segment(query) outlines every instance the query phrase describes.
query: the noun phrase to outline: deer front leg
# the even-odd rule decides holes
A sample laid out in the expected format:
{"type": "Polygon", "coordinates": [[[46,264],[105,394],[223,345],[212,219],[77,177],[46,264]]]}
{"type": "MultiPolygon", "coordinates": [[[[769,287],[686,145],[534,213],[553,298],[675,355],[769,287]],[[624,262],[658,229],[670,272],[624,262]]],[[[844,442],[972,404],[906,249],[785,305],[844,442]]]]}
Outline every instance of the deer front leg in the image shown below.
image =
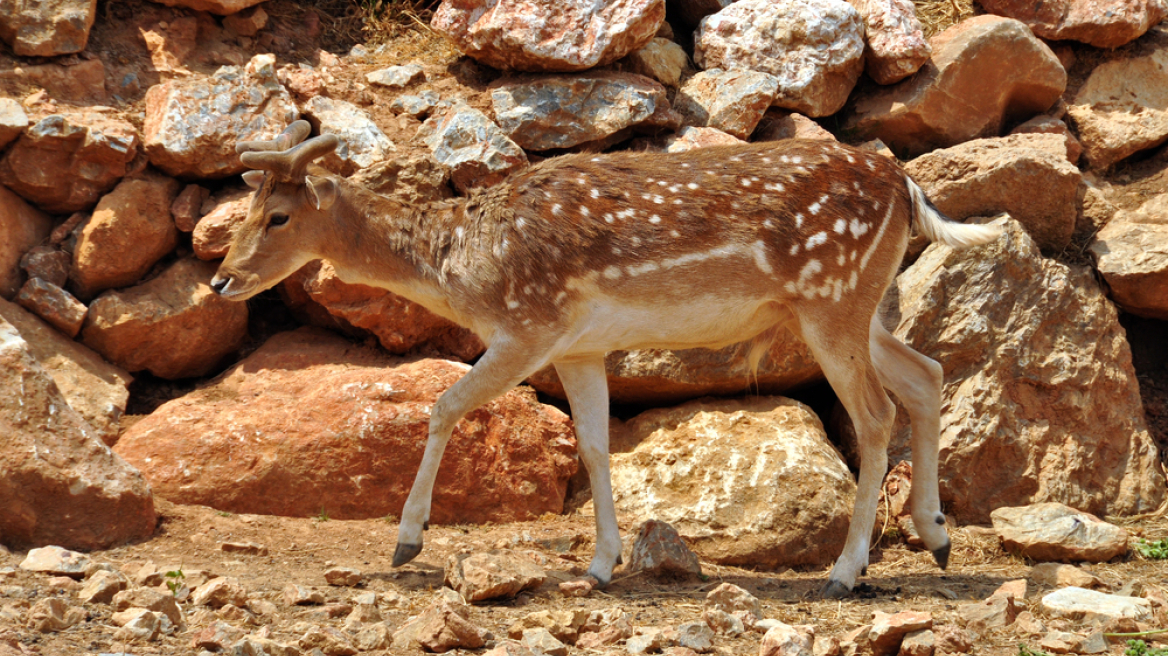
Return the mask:
{"type": "Polygon", "coordinates": [[[621,545],[612,492],[609,464],[608,408],[609,400],[603,356],[582,361],[557,362],[555,366],[571,406],[580,456],[588,473],[592,492],[597,532],[596,550],[587,573],[604,585],[610,582],[613,568],[620,562],[621,545]]]}
{"type": "Polygon", "coordinates": [[[541,363],[533,364],[531,347],[516,346],[509,340],[493,343],[472,369],[440,396],[432,411],[426,448],[411,491],[404,505],[398,531],[398,539],[392,565],[396,567],[406,564],[421,552],[423,545],[423,531],[428,527],[433,489],[441,459],[454,427],[465,414],[508,391],[536,370],[541,363]]]}

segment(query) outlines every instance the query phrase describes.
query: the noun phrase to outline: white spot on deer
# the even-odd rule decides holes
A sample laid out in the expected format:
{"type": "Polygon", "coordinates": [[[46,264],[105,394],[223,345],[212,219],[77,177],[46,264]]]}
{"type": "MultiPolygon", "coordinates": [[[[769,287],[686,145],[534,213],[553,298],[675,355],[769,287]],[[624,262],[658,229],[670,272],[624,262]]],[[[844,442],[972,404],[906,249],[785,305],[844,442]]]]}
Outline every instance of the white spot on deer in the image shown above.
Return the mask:
{"type": "Polygon", "coordinates": [[[695,190],[699,189],[700,185],[698,183],[694,182],[690,182],[686,184],[686,187],[691,190],[695,190]]]}
{"type": "Polygon", "coordinates": [[[561,305],[567,297],[567,292],[561,290],[552,301],[557,305],[561,305]]]}
{"type": "Polygon", "coordinates": [[[516,300],[512,299],[507,299],[507,307],[512,310],[516,309],[520,307],[520,303],[516,300]]]}
{"type": "Polygon", "coordinates": [[[845,219],[838,219],[835,223],[833,227],[835,233],[839,234],[843,234],[847,229],[848,223],[845,219]]]}
{"type": "Polygon", "coordinates": [[[797,228],[801,227],[803,223],[805,216],[801,213],[795,213],[796,226],[797,228]]]}
{"type": "Polygon", "coordinates": [[[619,267],[613,266],[608,266],[603,272],[604,276],[609,279],[617,279],[621,277],[622,273],[619,267]]]}
{"type": "Polygon", "coordinates": [[[747,178],[741,178],[740,181],[741,186],[746,187],[750,187],[752,183],[752,181],[747,178]]]}
{"type": "Polygon", "coordinates": [[[805,246],[808,251],[827,242],[828,236],[827,231],[821,231],[814,234],[810,237],[808,239],[805,246]]]}
{"type": "Polygon", "coordinates": [[[764,184],[765,191],[782,192],[785,190],[785,186],[781,183],[768,183],[764,184]]]}
{"type": "Polygon", "coordinates": [[[799,243],[793,244],[789,250],[789,255],[793,256],[797,255],[801,247],[799,243]]]}
{"type": "Polygon", "coordinates": [[[846,155],[846,159],[850,165],[855,163],[855,159],[850,153],[846,155]]]}
{"type": "Polygon", "coordinates": [[[590,216],[591,211],[589,207],[583,204],[580,208],[580,213],[585,217],[586,217],[590,216]]]}
{"type": "Polygon", "coordinates": [[[686,162],[683,162],[681,166],[686,169],[690,168],[691,167],[690,163],[686,162]]]}
{"type": "Polygon", "coordinates": [[[463,227],[460,226],[455,228],[455,235],[457,239],[461,240],[463,237],[465,232],[463,227]]]}
{"type": "Polygon", "coordinates": [[[552,206],[552,213],[557,216],[562,216],[563,212],[562,204],[557,203],[552,206]]]}
{"type": "Polygon", "coordinates": [[[775,227],[773,220],[769,219],[766,219],[763,224],[765,228],[772,229],[775,227]]]}
{"type": "Polygon", "coordinates": [[[818,274],[822,271],[822,264],[819,260],[813,259],[805,264],[801,270],[797,281],[795,285],[798,291],[806,298],[810,299],[815,297],[817,289],[809,284],[811,278],[818,274]]]}
{"type": "Polygon", "coordinates": [[[656,204],[663,204],[664,200],[663,196],[659,195],[654,195],[653,198],[653,202],[656,204]]]}
{"type": "Polygon", "coordinates": [[[846,261],[846,257],[844,253],[842,252],[841,251],[837,258],[837,263],[840,267],[844,265],[846,261]]]}
{"type": "Polygon", "coordinates": [[[834,302],[839,302],[842,296],[844,286],[842,279],[837,279],[833,281],[833,290],[832,297],[834,302]]]}
{"type": "Polygon", "coordinates": [[[785,285],[785,290],[789,293],[793,294],[797,293],[797,288],[794,282],[788,281],[785,285]]]}
{"type": "Polygon", "coordinates": [[[676,230],[671,230],[670,232],[670,236],[674,238],[680,238],[681,236],[680,232],[676,230]]]}
{"type": "Polygon", "coordinates": [[[669,187],[669,191],[676,194],[677,193],[681,190],[682,186],[681,184],[674,184],[669,187]]]}
{"type": "Polygon", "coordinates": [[[665,187],[669,184],[666,180],[660,180],[658,181],[657,182],[658,186],[665,187]]]}
{"type": "Polygon", "coordinates": [[[526,224],[526,220],[521,217],[516,219],[516,223],[515,224],[516,228],[522,230],[526,224]]]}
{"type": "Polygon", "coordinates": [[[599,199],[600,194],[599,190],[595,188],[591,189],[590,194],[591,198],[595,199],[599,199]]]}
{"type": "Polygon", "coordinates": [[[813,215],[817,215],[821,208],[821,203],[817,201],[808,206],[808,211],[813,215]]]}
{"type": "Polygon", "coordinates": [[[795,164],[799,164],[803,161],[801,156],[794,156],[791,158],[791,162],[795,164]]]}
{"type": "Polygon", "coordinates": [[[645,273],[650,273],[659,269],[659,265],[655,262],[647,262],[642,264],[628,267],[626,268],[627,274],[634,277],[645,273]]]}
{"type": "Polygon", "coordinates": [[[869,170],[875,170],[875,161],[874,159],[870,157],[866,159],[866,165],[869,170]]]}
{"type": "Polygon", "coordinates": [[[756,267],[764,273],[769,274],[773,272],[773,268],[768,261],[765,243],[761,240],[757,240],[751,244],[751,250],[756,267]]]}
{"type": "Polygon", "coordinates": [[[857,239],[868,232],[870,229],[870,224],[866,222],[861,222],[855,219],[853,219],[850,223],[849,229],[853,237],[857,239]]]}
{"type": "Polygon", "coordinates": [[[615,218],[612,213],[605,213],[603,216],[605,222],[610,224],[614,223],[615,219],[615,218]]]}
{"type": "Polygon", "coordinates": [[[858,255],[858,251],[853,250],[849,256],[849,260],[854,263],[858,255]]]}
{"type": "Polygon", "coordinates": [[[853,270],[850,275],[848,283],[848,291],[852,291],[856,288],[858,280],[858,272],[853,270]]]}

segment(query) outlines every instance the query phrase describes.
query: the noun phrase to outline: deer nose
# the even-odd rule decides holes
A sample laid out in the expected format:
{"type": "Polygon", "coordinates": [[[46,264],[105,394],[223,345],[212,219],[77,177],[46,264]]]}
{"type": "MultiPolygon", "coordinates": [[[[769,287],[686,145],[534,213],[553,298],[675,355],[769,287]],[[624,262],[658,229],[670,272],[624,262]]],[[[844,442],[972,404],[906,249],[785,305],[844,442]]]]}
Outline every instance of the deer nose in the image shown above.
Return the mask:
{"type": "Polygon", "coordinates": [[[217,276],[211,281],[210,285],[217,294],[222,294],[230,283],[231,279],[229,278],[221,278],[217,276]]]}

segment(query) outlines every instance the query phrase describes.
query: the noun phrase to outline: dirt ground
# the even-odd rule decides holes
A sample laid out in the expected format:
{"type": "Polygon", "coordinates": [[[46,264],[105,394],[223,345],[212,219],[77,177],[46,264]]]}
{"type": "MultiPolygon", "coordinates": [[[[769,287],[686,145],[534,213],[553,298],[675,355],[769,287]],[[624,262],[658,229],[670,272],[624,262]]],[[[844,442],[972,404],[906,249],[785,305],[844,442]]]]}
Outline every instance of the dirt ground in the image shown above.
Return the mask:
{"type": "MultiPolygon", "coordinates": [[[[948,571],[938,571],[929,554],[887,539],[873,549],[871,567],[853,597],[842,601],[820,601],[816,594],[826,578],[826,569],[761,572],[703,562],[702,579],[662,580],[617,570],[612,584],[583,598],[566,598],[556,583],[582,574],[594,549],[592,518],[580,515],[550,516],[535,522],[481,526],[437,526],[427,532],[425,551],[412,563],[397,570],[390,567],[397,525],[383,520],[350,521],[229,514],[204,507],[180,506],[158,500],[161,525],[152,540],[88,554],[93,560],[131,571],[150,561],[163,570],[205,571],[237,578],[252,597],[271,601],[280,609],[273,615],[256,617],[252,632],[266,626],[277,641],[295,643],[308,624],[341,627],[346,616],[324,619],[320,607],[288,607],[281,602],[283,587],[292,583],[323,590],[328,603],[351,603],[358,593],[395,591],[408,601],[397,607],[381,609],[383,618],[395,629],[430,604],[443,583],[445,563],[451,554],[503,548],[535,552],[550,575],[544,587],[511,599],[479,603],[471,608],[471,621],[500,639],[512,623],[533,611],[578,608],[601,610],[618,607],[631,615],[633,627],[669,627],[700,620],[706,594],[723,581],[739,585],[761,599],[764,616],[792,624],[813,624],[818,636],[840,636],[870,621],[872,611],[928,611],[937,625],[959,624],[957,606],[986,598],[1003,582],[1025,577],[1033,563],[1005,553],[987,528],[965,527],[952,531],[954,547],[948,571]],[[365,578],[358,588],[332,587],[324,581],[324,571],[336,566],[359,569],[365,578]],[[267,556],[223,552],[222,543],[252,542],[266,548],[267,556]]],[[[129,653],[135,656],[196,654],[191,635],[201,626],[191,622],[188,630],[152,643],[114,641],[108,604],[86,604],[87,621],[61,633],[39,634],[21,627],[11,617],[41,598],[52,596],[76,599],[75,592],[51,585],[48,577],[14,569],[25,554],[0,555],[0,632],[12,625],[29,653],[57,656],[129,653]]],[[[1162,561],[1151,561],[1134,554],[1115,562],[1083,566],[1112,590],[1131,589],[1131,583],[1168,589],[1168,570],[1162,561]]],[[[1039,638],[1009,626],[976,637],[974,655],[1017,655],[1019,643],[1037,649],[1039,638]]],[[[757,654],[762,634],[748,633],[736,638],[715,637],[715,650],[721,654],[757,654]]],[[[1168,537],[1168,522],[1162,517],[1126,523],[1128,530],[1152,540],[1168,537]]],[[[1037,601],[1046,590],[1031,585],[1025,605],[1051,628],[1082,631],[1082,625],[1044,618],[1037,601]]],[[[624,523],[622,536],[636,529],[624,523]]],[[[1118,642],[1109,653],[1123,652],[1118,642]]],[[[204,624],[218,618],[204,615],[204,624]]]]}
{"type": "MultiPolygon", "coordinates": [[[[958,605],[987,598],[1002,582],[1025,577],[1033,563],[1005,553],[987,528],[964,527],[953,530],[954,547],[948,572],[938,571],[928,553],[913,550],[889,536],[875,546],[869,571],[855,595],[843,601],[821,601],[815,596],[826,577],[826,569],[761,572],[703,563],[703,579],[663,581],[618,570],[613,584],[580,599],[563,597],[554,583],[583,573],[593,551],[593,520],[579,513],[510,525],[434,527],[426,535],[426,549],[416,561],[396,571],[391,566],[397,524],[381,520],[347,521],[226,514],[210,508],[179,506],[157,499],[161,526],[150,540],[88,555],[126,571],[149,561],[164,569],[202,570],[237,578],[252,595],[276,603],[279,612],[254,620],[282,642],[296,642],[306,622],[340,627],[345,617],[321,618],[319,608],[286,608],[280,600],[283,587],[292,583],[321,588],[330,602],[348,602],[361,591],[398,591],[408,602],[381,612],[395,628],[428,605],[442,583],[445,560],[455,552],[510,548],[540,553],[551,576],[545,587],[510,600],[474,605],[471,621],[502,639],[514,620],[537,610],[571,608],[606,609],[618,606],[631,614],[636,627],[675,626],[700,619],[705,594],[725,580],[744,587],[762,600],[765,616],[793,624],[813,624],[819,636],[840,636],[868,622],[873,611],[931,611],[937,624],[958,624],[958,605]],[[322,574],[333,566],[354,567],[366,575],[359,588],[328,587],[322,574]],[[267,548],[267,556],[226,553],[221,544],[252,541],[267,548]]],[[[274,21],[268,41],[229,40],[224,51],[276,52],[281,63],[320,64],[319,47],[342,56],[357,42],[367,42],[369,56],[332,67],[328,94],[361,105],[393,142],[407,144],[421,123],[389,112],[390,94],[373,95],[364,82],[364,73],[387,66],[423,60],[431,76],[422,88],[482,105],[486,87],[497,74],[460,58],[448,44],[425,30],[397,29],[389,36],[361,32],[360,23],[343,18],[346,8],[364,3],[272,1],[264,4],[274,21]]],[[[108,605],[86,605],[87,621],[61,633],[39,634],[22,627],[25,609],[48,596],[76,598],[72,590],[52,585],[47,577],[15,569],[25,554],[0,552],[0,634],[13,629],[26,652],[47,656],[113,653],[175,655],[194,654],[190,630],[152,643],[115,643],[108,605]]],[[[135,74],[141,82],[137,93],[129,93],[114,109],[140,126],[145,89],[158,81],[138,30],[176,18],[177,11],[142,0],[101,1],[90,52],[100,53],[113,77],[135,74]]],[[[1150,426],[1163,454],[1168,449],[1168,360],[1164,323],[1127,318],[1150,426]]],[[[1110,202],[1123,209],[1135,209],[1150,195],[1168,190],[1168,151],[1162,146],[1105,175],[1110,202]]],[[[1130,584],[1168,588],[1168,567],[1133,554],[1116,562],[1085,566],[1112,590],[1131,589],[1130,584]]],[[[161,382],[143,376],[135,386],[130,412],[146,412],[163,401],[191,390],[199,381],[161,382]]],[[[1020,643],[1037,649],[1039,637],[1010,627],[978,636],[974,654],[1018,654],[1020,643]]],[[[1154,540],[1168,537],[1168,519],[1161,517],[1121,520],[1135,535],[1154,540]]],[[[716,650],[723,654],[757,654],[761,633],[715,639],[716,650]]],[[[1073,69],[1072,79],[1080,84],[1092,64],[1112,56],[1084,50],[1073,69]]],[[[1042,619],[1036,601],[1043,591],[1032,586],[1025,605],[1042,619]]],[[[0,83],[0,92],[22,98],[26,91],[10,81],[0,83]]],[[[816,408],[831,406],[822,389],[811,391],[816,408]]],[[[210,73],[217,66],[212,59],[191,66],[196,73],[210,73]]],[[[0,51],[0,68],[16,62],[10,55],[0,51]]],[[[1047,626],[1078,630],[1081,626],[1055,621],[1047,626]]],[[[624,535],[636,528],[625,523],[624,535]]]]}

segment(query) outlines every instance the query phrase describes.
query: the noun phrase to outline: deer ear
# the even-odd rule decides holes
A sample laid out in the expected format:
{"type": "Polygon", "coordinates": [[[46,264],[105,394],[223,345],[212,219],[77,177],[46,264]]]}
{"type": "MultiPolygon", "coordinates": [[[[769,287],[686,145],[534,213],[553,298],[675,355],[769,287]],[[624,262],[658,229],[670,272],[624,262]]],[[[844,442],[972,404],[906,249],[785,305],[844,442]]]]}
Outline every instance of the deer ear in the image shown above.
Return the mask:
{"type": "Polygon", "coordinates": [[[308,175],[306,178],[306,184],[311,198],[316,209],[321,210],[327,210],[332,206],[336,199],[338,193],[338,189],[335,181],[329,178],[308,175]]]}
{"type": "Polygon", "coordinates": [[[252,189],[259,189],[262,183],[264,176],[264,172],[260,170],[250,170],[242,174],[242,177],[245,183],[252,189]]]}

